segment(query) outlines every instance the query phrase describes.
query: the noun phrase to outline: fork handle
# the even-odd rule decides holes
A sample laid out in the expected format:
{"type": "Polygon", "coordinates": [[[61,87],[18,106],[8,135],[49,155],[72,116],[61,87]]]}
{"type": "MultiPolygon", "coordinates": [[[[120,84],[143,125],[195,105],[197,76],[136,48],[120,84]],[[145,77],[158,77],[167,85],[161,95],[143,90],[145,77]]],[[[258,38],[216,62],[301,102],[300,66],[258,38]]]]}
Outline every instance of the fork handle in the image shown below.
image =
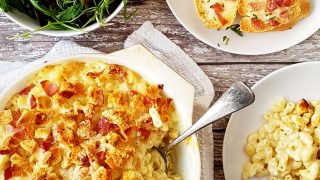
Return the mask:
{"type": "Polygon", "coordinates": [[[252,90],[246,85],[242,82],[236,82],[220,97],[198,121],[177,138],[170,143],[167,147],[168,150],[172,149],[176,145],[188,137],[217,120],[223,117],[239,110],[253,103],[255,98],[252,90]]]}

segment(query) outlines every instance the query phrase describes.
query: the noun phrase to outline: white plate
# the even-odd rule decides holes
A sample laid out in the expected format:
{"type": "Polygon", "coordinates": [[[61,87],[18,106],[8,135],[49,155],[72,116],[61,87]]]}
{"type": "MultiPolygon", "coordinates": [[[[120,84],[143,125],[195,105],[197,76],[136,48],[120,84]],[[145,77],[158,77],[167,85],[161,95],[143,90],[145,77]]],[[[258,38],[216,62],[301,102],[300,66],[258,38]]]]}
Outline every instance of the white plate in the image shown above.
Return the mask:
{"type": "Polygon", "coordinates": [[[320,86],[319,82],[320,72],[320,62],[307,62],[293,65],[283,68],[272,73],[262,79],[252,88],[255,94],[255,102],[248,107],[232,115],[225,133],[223,148],[223,164],[225,176],[227,180],[240,180],[242,176],[242,169],[243,165],[248,158],[245,153],[244,148],[247,138],[250,133],[258,130],[264,123],[263,116],[280,97],[292,100],[296,102],[303,98],[310,100],[320,100],[320,86]]]}
{"type": "MultiPolygon", "coordinates": [[[[312,11],[309,17],[305,18],[291,29],[289,30],[279,32],[257,33],[245,33],[242,38],[230,30],[221,30],[219,31],[206,28],[201,22],[197,15],[194,4],[194,0],[166,0],[171,10],[180,23],[192,34],[201,41],[211,46],[224,51],[237,54],[250,55],[258,55],[276,52],[286,49],[299,43],[306,39],[317,31],[320,27],[320,23],[319,19],[320,15],[320,0],[310,0],[311,2],[312,11]],[[223,40],[223,36],[226,36],[230,38],[228,45],[224,45],[223,40]]],[[[238,18],[235,22],[236,23],[240,22],[238,18]]]]}

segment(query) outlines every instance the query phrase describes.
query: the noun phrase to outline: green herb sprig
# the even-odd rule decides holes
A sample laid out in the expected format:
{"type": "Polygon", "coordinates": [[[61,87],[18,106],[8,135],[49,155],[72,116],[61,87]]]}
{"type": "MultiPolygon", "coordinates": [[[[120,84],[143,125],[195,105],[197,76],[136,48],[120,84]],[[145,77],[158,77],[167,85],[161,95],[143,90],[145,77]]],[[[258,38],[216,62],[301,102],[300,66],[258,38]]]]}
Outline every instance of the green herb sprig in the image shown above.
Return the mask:
{"type": "Polygon", "coordinates": [[[97,21],[101,26],[106,27],[105,18],[113,12],[122,1],[123,1],[124,5],[123,15],[126,20],[133,16],[136,11],[128,15],[127,10],[127,0],[4,0],[0,0],[0,8],[5,12],[17,10],[37,20],[41,27],[31,32],[26,33],[19,36],[26,37],[35,32],[43,30],[72,30],[83,31],[82,29],[97,21]]]}
{"type": "Polygon", "coordinates": [[[226,30],[230,29],[240,36],[243,37],[243,34],[240,28],[240,25],[238,24],[234,24],[226,28],[226,30]]]}

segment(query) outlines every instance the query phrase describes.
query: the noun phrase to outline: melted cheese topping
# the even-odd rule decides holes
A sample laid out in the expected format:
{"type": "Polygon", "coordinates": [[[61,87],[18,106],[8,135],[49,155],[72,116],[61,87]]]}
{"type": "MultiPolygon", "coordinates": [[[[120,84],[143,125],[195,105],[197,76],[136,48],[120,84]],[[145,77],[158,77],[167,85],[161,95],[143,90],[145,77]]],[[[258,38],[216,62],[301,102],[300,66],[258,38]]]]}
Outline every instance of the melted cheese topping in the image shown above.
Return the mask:
{"type": "Polygon", "coordinates": [[[288,11],[287,13],[288,13],[287,17],[291,16],[290,15],[290,7],[278,7],[274,10],[270,12],[266,10],[266,2],[265,0],[261,1],[252,0],[248,0],[247,3],[248,3],[247,7],[249,8],[249,13],[248,15],[252,18],[256,18],[260,20],[265,23],[268,23],[270,19],[274,19],[278,22],[282,24],[288,23],[289,21],[289,19],[284,17],[281,17],[281,12],[288,11]],[[250,3],[253,3],[257,5],[258,9],[254,9],[250,3]]]}
{"type": "Polygon", "coordinates": [[[122,66],[94,61],[84,63],[74,62],[45,67],[30,80],[28,86],[19,93],[15,94],[7,104],[5,110],[0,112],[0,176],[15,179],[122,179],[181,179],[170,169],[167,173],[163,161],[158,154],[153,152],[151,148],[168,143],[179,135],[176,127],[177,119],[170,99],[163,95],[162,86],[149,84],[138,75],[122,66]]]}

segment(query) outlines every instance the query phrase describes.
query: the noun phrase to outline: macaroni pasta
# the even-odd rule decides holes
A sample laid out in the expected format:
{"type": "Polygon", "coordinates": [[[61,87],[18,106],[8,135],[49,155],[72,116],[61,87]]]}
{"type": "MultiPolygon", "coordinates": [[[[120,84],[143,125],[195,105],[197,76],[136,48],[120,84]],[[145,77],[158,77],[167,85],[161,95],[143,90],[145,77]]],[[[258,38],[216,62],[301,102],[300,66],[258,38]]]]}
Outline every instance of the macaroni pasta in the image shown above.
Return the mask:
{"type": "Polygon", "coordinates": [[[257,132],[253,132],[248,137],[245,149],[246,153],[250,159],[244,164],[243,171],[243,179],[245,180],[253,176],[265,176],[269,175],[272,180],[278,179],[291,180],[296,179],[309,180],[320,179],[320,160],[318,152],[320,144],[320,101],[317,101],[309,103],[304,99],[297,103],[289,102],[282,98],[281,98],[272,106],[271,111],[264,114],[264,118],[266,122],[257,132]]]}

